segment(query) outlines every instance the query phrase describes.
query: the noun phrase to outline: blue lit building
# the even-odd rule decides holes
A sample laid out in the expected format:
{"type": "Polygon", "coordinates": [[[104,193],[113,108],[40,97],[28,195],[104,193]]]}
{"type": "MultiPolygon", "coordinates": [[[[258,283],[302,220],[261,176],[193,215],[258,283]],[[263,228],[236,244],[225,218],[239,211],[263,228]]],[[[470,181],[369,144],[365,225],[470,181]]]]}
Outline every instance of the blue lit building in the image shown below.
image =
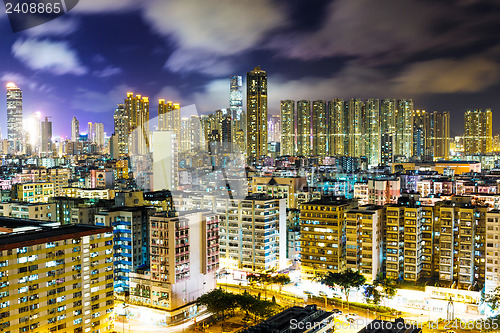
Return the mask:
{"type": "Polygon", "coordinates": [[[135,272],[139,269],[145,268],[149,266],[149,218],[154,212],[154,208],[148,207],[119,207],[105,210],[96,215],[95,220],[97,225],[113,226],[114,256],[114,284],[115,292],[119,293],[125,293],[129,292],[129,273],[135,272]]]}

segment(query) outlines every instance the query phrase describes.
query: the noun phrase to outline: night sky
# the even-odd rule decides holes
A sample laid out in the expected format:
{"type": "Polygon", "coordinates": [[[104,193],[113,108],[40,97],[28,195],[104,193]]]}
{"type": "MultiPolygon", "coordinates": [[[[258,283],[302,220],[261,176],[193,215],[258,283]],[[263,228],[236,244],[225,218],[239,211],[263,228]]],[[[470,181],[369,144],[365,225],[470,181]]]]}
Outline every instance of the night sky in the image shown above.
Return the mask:
{"type": "MultiPolygon", "coordinates": [[[[183,106],[195,104],[200,114],[229,106],[229,74],[244,75],[258,65],[268,72],[269,107],[271,115],[279,113],[280,99],[385,98],[413,98],[416,109],[451,111],[451,135],[458,135],[463,133],[463,113],[468,108],[491,108],[493,112],[493,133],[500,132],[500,1],[455,0],[451,1],[363,0],[284,0],[280,1],[250,0],[82,0],[67,14],[46,24],[18,33],[12,33],[3,5],[0,12],[0,81],[3,86],[13,80],[24,92],[24,116],[39,110],[43,116],[52,116],[55,136],[69,136],[71,117],[77,116],[85,133],[87,121],[103,122],[108,136],[112,133],[113,113],[117,103],[121,103],[128,90],[151,98],[150,112],[152,117],[157,116],[157,98],[180,102],[183,106]]],[[[6,103],[4,87],[0,104],[2,137],[6,137],[6,103]]]]}

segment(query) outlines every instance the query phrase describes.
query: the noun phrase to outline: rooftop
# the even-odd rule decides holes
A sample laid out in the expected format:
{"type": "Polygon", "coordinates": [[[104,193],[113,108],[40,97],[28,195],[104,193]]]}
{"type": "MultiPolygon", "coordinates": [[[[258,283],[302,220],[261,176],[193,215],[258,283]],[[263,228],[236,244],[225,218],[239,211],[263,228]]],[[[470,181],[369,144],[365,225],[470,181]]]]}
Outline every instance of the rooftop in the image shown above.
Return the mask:
{"type": "Polygon", "coordinates": [[[76,224],[71,225],[65,225],[50,227],[42,227],[39,229],[31,230],[0,235],[0,250],[10,249],[19,247],[32,245],[54,240],[58,240],[71,238],[76,234],[80,234],[79,236],[94,234],[112,231],[112,227],[104,227],[92,225],[76,224]]]}

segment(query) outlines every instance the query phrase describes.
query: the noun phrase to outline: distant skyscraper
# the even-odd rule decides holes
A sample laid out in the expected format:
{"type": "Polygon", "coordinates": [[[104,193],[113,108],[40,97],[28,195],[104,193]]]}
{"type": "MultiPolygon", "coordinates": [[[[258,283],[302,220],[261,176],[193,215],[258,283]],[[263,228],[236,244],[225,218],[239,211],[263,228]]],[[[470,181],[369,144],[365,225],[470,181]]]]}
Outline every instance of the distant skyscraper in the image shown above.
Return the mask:
{"type": "Polygon", "coordinates": [[[381,102],[380,122],[381,126],[381,163],[386,164],[394,162],[394,156],[393,152],[395,137],[395,124],[396,102],[394,99],[386,99],[381,102]]]}
{"type": "Polygon", "coordinates": [[[162,131],[165,130],[170,130],[175,132],[179,137],[180,133],[181,117],[180,104],[169,101],[165,102],[165,100],[160,98],[158,108],[158,130],[162,131]]]}
{"type": "Polygon", "coordinates": [[[8,136],[9,148],[10,152],[16,154],[14,153],[22,152],[23,148],[23,133],[22,90],[13,83],[7,83],[7,132],[8,136]]]}
{"type": "Polygon", "coordinates": [[[464,146],[465,155],[480,154],[486,154],[492,152],[492,114],[491,109],[487,109],[484,111],[480,108],[475,110],[467,110],[465,113],[465,123],[464,146]]]}
{"type": "Polygon", "coordinates": [[[423,158],[426,154],[426,148],[428,140],[427,138],[431,134],[428,129],[427,123],[428,123],[429,114],[424,111],[426,110],[415,110],[413,114],[413,156],[419,158],[423,158]]]}
{"type": "Polygon", "coordinates": [[[48,117],[45,117],[45,119],[41,124],[41,152],[46,154],[51,153],[52,149],[52,122],[48,121],[48,117]]]}
{"type": "Polygon", "coordinates": [[[124,156],[128,155],[129,151],[129,136],[130,132],[129,127],[129,117],[126,109],[124,104],[118,104],[114,114],[114,132],[116,139],[117,152],[114,156],[124,156]]]}
{"type": "Polygon", "coordinates": [[[25,133],[24,136],[25,142],[27,146],[26,152],[29,153],[35,154],[40,151],[41,129],[41,115],[39,111],[34,113],[30,114],[28,118],[24,120],[23,124],[25,133]]]}
{"type": "Polygon", "coordinates": [[[269,118],[268,123],[268,142],[280,142],[280,137],[281,131],[280,116],[278,115],[273,115],[269,118]]]}
{"type": "Polygon", "coordinates": [[[380,103],[379,99],[368,99],[365,103],[365,154],[367,158],[370,165],[376,165],[380,164],[381,158],[381,137],[380,114],[380,103]]]}
{"type": "Polygon", "coordinates": [[[442,159],[446,160],[449,158],[450,146],[450,113],[447,111],[435,111],[432,113],[433,121],[433,140],[434,160],[442,159]]]}
{"type": "Polygon", "coordinates": [[[409,159],[413,154],[413,112],[414,110],[413,105],[413,101],[410,99],[403,99],[398,101],[395,120],[396,124],[395,155],[399,156],[403,156],[409,159]]]}
{"type": "Polygon", "coordinates": [[[267,73],[258,66],[252,71],[247,73],[247,153],[247,157],[251,163],[263,155],[267,155],[267,120],[268,116],[267,97],[267,73]]]}
{"type": "Polygon", "coordinates": [[[311,150],[311,105],[310,101],[306,100],[301,100],[297,102],[297,152],[299,156],[303,156],[307,157],[311,156],[312,151],[311,150]]]}
{"type": "Polygon", "coordinates": [[[79,123],[79,122],[76,117],[73,117],[71,124],[71,141],[74,142],[78,142],[80,134],[79,123]]]}
{"type": "Polygon", "coordinates": [[[129,92],[124,102],[128,118],[129,142],[129,153],[131,154],[144,155],[149,152],[150,147],[149,112],[149,98],[144,96],[138,95],[134,96],[133,92],[129,92]]]}
{"type": "Polygon", "coordinates": [[[364,105],[363,101],[356,99],[352,99],[345,102],[345,111],[348,118],[348,155],[354,157],[360,157],[364,156],[364,140],[363,136],[364,132],[364,122],[363,117],[364,105]]]}
{"type": "Polygon", "coordinates": [[[242,113],[243,109],[243,103],[242,80],[242,76],[236,75],[232,75],[234,76],[230,76],[230,107],[231,117],[235,120],[241,120],[242,113]]]}
{"type": "Polygon", "coordinates": [[[92,122],[88,122],[87,127],[87,141],[91,142],[95,142],[95,138],[94,127],[92,122]]]}
{"type": "Polygon", "coordinates": [[[101,147],[104,147],[105,140],[104,133],[104,124],[100,123],[94,123],[93,128],[94,142],[101,147]]]}
{"type": "Polygon", "coordinates": [[[281,155],[291,156],[295,156],[295,102],[292,100],[281,100],[281,141],[280,145],[281,151],[281,155]]]}
{"type": "Polygon", "coordinates": [[[329,156],[339,156],[347,154],[347,140],[348,122],[348,118],[345,111],[345,102],[341,99],[334,99],[329,102],[329,123],[328,121],[329,129],[329,156]]]}
{"type": "Polygon", "coordinates": [[[327,147],[328,145],[328,113],[326,101],[322,100],[318,100],[313,102],[312,106],[313,132],[313,155],[323,157],[328,155],[327,147]]]}

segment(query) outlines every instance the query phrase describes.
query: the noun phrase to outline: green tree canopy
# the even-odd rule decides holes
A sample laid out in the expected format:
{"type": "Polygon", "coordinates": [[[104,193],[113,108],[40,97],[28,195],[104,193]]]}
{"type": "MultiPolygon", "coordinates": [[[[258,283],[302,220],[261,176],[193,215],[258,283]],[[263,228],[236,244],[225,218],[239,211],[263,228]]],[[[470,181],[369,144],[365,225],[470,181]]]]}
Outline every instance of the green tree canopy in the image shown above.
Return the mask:
{"type": "Polygon", "coordinates": [[[352,270],[350,268],[342,272],[329,272],[321,278],[321,282],[328,286],[332,288],[336,286],[340,288],[342,292],[345,296],[348,303],[348,300],[350,289],[354,288],[356,289],[362,286],[366,283],[366,279],[360,272],[352,270]]]}

